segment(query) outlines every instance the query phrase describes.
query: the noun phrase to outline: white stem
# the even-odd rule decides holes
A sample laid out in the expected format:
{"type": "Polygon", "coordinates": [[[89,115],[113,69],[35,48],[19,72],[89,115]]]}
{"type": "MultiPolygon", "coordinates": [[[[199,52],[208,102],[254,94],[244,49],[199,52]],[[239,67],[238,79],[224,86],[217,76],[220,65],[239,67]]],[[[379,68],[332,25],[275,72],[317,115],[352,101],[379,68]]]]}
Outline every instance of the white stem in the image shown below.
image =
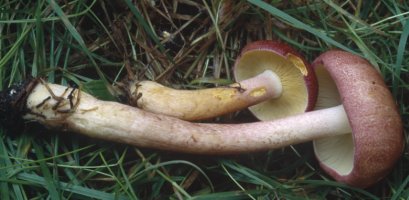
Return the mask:
{"type": "Polygon", "coordinates": [[[270,70],[265,70],[265,71],[251,78],[241,81],[238,83],[232,84],[231,87],[235,87],[240,86],[245,89],[248,95],[253,97],[264,96],[264,98],[263,99],[259,99],[260,102],[273,98],[278,98],[282,93],[282,84],[280,79],[278,75],[272,71],[270,70]],[[266,95],[263,94],[265,93],[266,95]]]}
{"type": "MultiPolygon", "coordinates": [[[[78,101],[78,106],[70,114],[66,112],[71,106],[67,98],[56,107],[56,100],[49,98],[50,94],[43,84],[38,84],[27,99],[27,108],[29,112],[23,117],[28,120],[35,120],[46,126],[63,129],[80,133],[97,138],[130,144],[138,146],[191,153],[208,154],[227,154],[272,149],[303,142],[336,134],[342,134],[350,132],[348,121],[343,106],[339,106],[327,109],[310,112],[274,121],[261,122],[242,124],[215,124],[193,123],[167,116],[149,113],[133,107],[113,102],[100,101],[85,93],[81,93],[79,97],[77,92],[71,100],[74,108],[78,101]]],[[[65,87],[57,85],[49,84],[48,86],[55,94],[66,97],[71,89],[67,92],[65,87]]]]}
{"type": "Polygon", "coordinates": [[[132,83],[129,88],[130,92],[130,104],[150,112],[171,116],[190,121],[195,120],[207,119],[240,110],[259,103],[269,99],[279,97],[282,92],[282,86],[279,77],[271,71],[266,71],[256,76],[238,83],[233,84],[229,86],[223,87],[195,90],[180,90],[172,89],[151,81],[145,81],[132,83]]]}

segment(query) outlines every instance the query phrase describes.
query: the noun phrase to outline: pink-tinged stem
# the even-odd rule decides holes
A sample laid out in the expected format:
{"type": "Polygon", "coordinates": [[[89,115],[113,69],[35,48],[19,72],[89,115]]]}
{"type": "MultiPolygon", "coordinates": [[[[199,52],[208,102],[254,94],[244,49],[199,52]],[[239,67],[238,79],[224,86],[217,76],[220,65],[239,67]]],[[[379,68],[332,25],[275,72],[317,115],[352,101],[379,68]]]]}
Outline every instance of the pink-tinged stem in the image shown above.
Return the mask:
{"type": "Polygon", "coordinates": [[[35,120],[48,127],[61,128],[65,130],[81,133],[92,137],[144,147],[176,151],[181,152],[203,154],[231,154],[245,152],[258,151],[282,147],[336,134],[342,134],[351,132],[345,112],[342,106],[310,112],[278,120],[243,124],[216,124],[194,123],[163,115],[154,114],[129,106],[118,103],[98,100],[90,95],[58,85],[39,83],[28,97],[26,106],[29,111],[23,118],[27,120],[35,120]],[[50,90],[56,95],[64,98],[50,98],[50,90]]]}

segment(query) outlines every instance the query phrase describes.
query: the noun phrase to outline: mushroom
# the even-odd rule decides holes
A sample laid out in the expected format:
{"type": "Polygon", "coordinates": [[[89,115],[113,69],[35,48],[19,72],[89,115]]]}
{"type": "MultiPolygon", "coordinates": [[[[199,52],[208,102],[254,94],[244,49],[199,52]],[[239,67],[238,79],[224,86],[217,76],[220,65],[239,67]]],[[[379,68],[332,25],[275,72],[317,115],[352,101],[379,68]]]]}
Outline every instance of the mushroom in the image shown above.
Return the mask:
{"type": "Polygon", "coordinates": [[[185,120],[191,121],[207,119],[240,110],[259,103],[271,98],[275,98],[281,95],[282,88],[279,77],[270,71],[266,71],[250,78],[224,87],[222,87],[194,90],[180,90],[167,87],[153,81],[130,81],[127,93],[129,104],[150,112],[172,116],[185,120]]]}
{"type": "Polygon", "coordinates": [[[240,55],[236,60],[234,66],[234,72],[235,80],[240,81],[255,76],[260,73],[266,71],[270,71],[274,73],[280,78],[282,86],[282,94],[276,98],[272,98],[261,103],[248,107],[254,116],[263,121],[276,119],[301,113],[312,110],[315,106],[318,88],[315,74],[307,61],[297,52],[287,44],[277,41],[264,40],[266,41],[257,41],[249,44],[244,47],[240,55]]]}
{"type": "Polygon", "coordinates": [[[386,174],[400,156],[404,145],[402,123],[394,101],[388,89],[379,73],[365,60],[358,56],[342,51],[333,50],[320,55],[312,64],[318,78],[319,92],[316,109],[325,109],[342,103],[347,114],[352,131],[348,134],[314,140],[313,144],[315,153],[322,169],[332,176],[336,180],[360,187],[366,187],[376,182],[386,174]]]}
{"type": "Polygon", "coordinates": [[[240,57],[236,60],[234,69],[236,80],[239,82],[227,87],[199,90],[177,90],[166,87],[152,81],[130,82],[128,94],[129,104],[150,112],[163,114],[190,121],[194,120],[207,119],[224,114],[232,112],[252,106],[250,109],[259,119],[268,120],[279,118],[296,114],[311,110],[314,106],[317,94],[317,85],[316,78],[310,65],[305,61],[303,57],[287,44],[276,41],[257,41],[247,45],[243,50],[240,57]]]}
{"type": "Polygon", "coordinates": [[[0,122],[5,126],[20,119],[27,121],[35,121],[47,127],[80,133],[92,137],[144,147],[198,154],[232,154],[273,149],[304,142],[314,140],[317,154],[324,169],[337,180],[356,186],[363,187],[371,185],[386,175],[398,158],[403,146],[402,126],[398,112],[391,96],[380,76],[369,63],[358,57],[341,51],[331,51],[318,58],[314,63],[318,72],[326,70],[335,83],[339,91],[342,104],[332,107],[308,112],[276,120],[239,124],[217,124],[195,123],[185,121],[169,116],[147,112],[137,108],[115,102],[101,101],[77,89],[49,83],[36,79],[19,86],[14,86],[0,93],[0,110],[3,116],[0,122]],[[329,142],[320,139],[325,137],[342,138],[351,138],[355,146],[349,159],[345,158],[336,159],[332,158],[327,146],[335,147],[336,141],[345,141],[339,139],[329,142]],[[346,164],[335,166],[339,164],[338,160],[347,160],[346,164]]]}

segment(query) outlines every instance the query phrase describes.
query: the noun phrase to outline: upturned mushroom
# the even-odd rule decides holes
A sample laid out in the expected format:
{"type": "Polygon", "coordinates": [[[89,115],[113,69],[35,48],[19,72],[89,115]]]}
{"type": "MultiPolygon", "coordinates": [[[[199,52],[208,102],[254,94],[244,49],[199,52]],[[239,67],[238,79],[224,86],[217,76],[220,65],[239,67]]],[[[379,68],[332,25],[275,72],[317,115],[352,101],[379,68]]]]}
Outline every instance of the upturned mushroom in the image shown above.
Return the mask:
{"type": "Polygon", "coordinates": [[[333,50],[325,53],[316,58],[312,65],[317,75],[319,87],[319,93],[316,108],[318,110],[342,104],[348,116],[349,123],[352,129],[348,134],[317,139],[313,143],[316,156],[319,161],[321,167],[336,180],[360,187],[366,187],[377,181],[390,171],[393,165],[399,158],[403,149],[404,144],[402,123],[394,101],[388,89],[379,73],[372,67],[370,63],[358,56],[342,51],[333,50]]]}
{"type": "Polygon", "coordinates": [[[314,106],[317,94],[317,81],[310,65],[303,57],[287,44],[276,41],[258,41],[247,44],[236,61],[234,69],[235,77],[238,82],[227,87],[216,88],[200,90],[178,90],[172,89],[151,81],[134,81],[129,84],[128,94],[129,104],[150,112],[167,115],[190,121],[194,120],[207,119],[246,108],[250,106],[250,110],[260,119],[265,120],[269,120],[297,114],[311,110],[314,106]]]}
{"type": "Polygon", "coordinates": [[[278,41],[264,40],[251,43],[245,46],[241,52],[240,56],[236,60],[234,66],[234,72],[235,80],[239,81],[247,79],[265,71],[270,71],[275,74],[280,78],[280,82],[282,86],[282,91],[281,95],[275,98],[271,98],[261,103],[248,107],[254,116],[263,121],[276,119],[301,113],[312,110],[315,106],[318,90],[316,77],[309,63],[297,52],[293,48],[286,44],[278,41]]]}
{"type": "Polygon", "coordinates": [[[232,154],[273,149],[308,141],[321,139],[325,137],[340,137],[351,138],[355,145],[348,162],[338,167],[333,166],[341,162],[333,162],[344,159],[330,159],[331,155],[325,147],[336,143],[322,141],[323,146],[315,145],[317,150],[322,151],[318,155],[324,169],[337,180],[356,186],[365,187],[373,184],[387,174],[390,170],[402,151],[403,141],[401,120],[393,100],[382,79],[369,63],[359,57],[341,51],[332,51],[320,57],[315,63],[316,68],[327,72],[334,81],[339,92],[342,105],[331,107],[271,121],[258,122],[242,124],[211,124],[187,122],[173,117],[147,112],[134,107],[114,102],[102,101],[82,92],[77,89],[49,83],[36,79],[19,86],[14,86],[1,93],[0,110],[2,115],[1,124],[8,125],[21,119],[27,121],[35,121],[47,127],[80,133],[91,137],[144,147],[199,154],[232,154]]]}

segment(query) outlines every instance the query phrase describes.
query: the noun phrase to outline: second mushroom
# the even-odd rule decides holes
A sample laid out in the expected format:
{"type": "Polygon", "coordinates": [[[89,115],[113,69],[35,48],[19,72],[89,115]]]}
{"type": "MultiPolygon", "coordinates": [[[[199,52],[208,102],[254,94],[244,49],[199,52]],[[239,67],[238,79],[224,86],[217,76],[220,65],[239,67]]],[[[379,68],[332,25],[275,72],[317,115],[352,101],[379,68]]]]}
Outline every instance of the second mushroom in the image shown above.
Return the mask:
{"type": "Polygon", "coordinates": [[[234,71],[237,83],[225,87],[197,90],[178,90],[167,87],[151,81],[134,81],[129,84],[127,92],[130,105],[132,105],[147,111],[171,116],[190,121],[212,118],[218,116],[236,111],[252,106],[250,109],[259,119],[266,120],[277,119],[311,110],[315,104],[317,93],[317,81],[311,67],[300,54],[288,45],[284,43],[276,41],[257,41],[246,45],[235,63],[234,71]]]}

